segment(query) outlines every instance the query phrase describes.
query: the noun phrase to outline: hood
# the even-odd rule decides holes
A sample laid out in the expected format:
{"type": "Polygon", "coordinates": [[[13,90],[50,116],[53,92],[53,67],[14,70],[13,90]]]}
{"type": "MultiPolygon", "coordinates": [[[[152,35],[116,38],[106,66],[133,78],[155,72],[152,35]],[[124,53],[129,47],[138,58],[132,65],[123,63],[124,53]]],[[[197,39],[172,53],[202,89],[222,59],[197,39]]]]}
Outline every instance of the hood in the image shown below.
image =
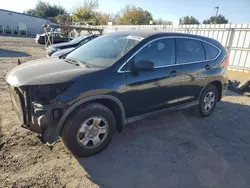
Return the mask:
{"type": "Polygon", "coordinates": [[[77,45],[77,43],[67,42],[62,42],[64,43],[53,44],[49,47],[56,48],[60,48],[58,49],[63,48],[68,48],[73,47],[77,45]]]}
{"type": "Polygon", "coordinates": [[[65,62],[64,59],[52,58],[45,58],[37,60],[28,62],[20,65],[16,67],[9,72],[6,77],[6,81],[11,85],[17,87],[31,85],[42,85],[59,83],[69,81],[76,77],[77,76],[89,73],[95,71],[99,70],[101,69],[90,68],[86,68],[65,62]]]}
{"type": "Polygon", "coordinates": [[[63,49],[55,52],[50,56],[53,57],[58,57],[65,54],[70,52],[74,50],[76,48],[65,48],[67,49],[63,49]]]}

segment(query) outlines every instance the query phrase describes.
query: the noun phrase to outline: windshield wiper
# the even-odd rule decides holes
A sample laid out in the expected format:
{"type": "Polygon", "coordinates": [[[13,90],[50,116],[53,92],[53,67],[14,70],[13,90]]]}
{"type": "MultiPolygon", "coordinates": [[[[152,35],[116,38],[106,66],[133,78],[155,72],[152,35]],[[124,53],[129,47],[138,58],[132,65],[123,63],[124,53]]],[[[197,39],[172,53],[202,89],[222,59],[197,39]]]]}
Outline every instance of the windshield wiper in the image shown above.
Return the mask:
{"type": "Polygon", "coordinates": [[[66,60],[64,61],[77,65],[75,66],[79,66],[83,67],[84,64],[84,67],[91,68],[87,63],[80,61],[76,59],[71,58],[67,58],[63,60],[66,60]]]}
{"type": "Polygon", "coordinates": [[[60,56],[59,55],[59,59],[65,59],[68,54],[67,52],[66,54],[64,54],[60,56]]]}
{"type": "Polygon", "coordinates": [[[72,64],[79,66],[80,65],[71,59],[64,59],[64,61],[69,63],[72,64]]]}

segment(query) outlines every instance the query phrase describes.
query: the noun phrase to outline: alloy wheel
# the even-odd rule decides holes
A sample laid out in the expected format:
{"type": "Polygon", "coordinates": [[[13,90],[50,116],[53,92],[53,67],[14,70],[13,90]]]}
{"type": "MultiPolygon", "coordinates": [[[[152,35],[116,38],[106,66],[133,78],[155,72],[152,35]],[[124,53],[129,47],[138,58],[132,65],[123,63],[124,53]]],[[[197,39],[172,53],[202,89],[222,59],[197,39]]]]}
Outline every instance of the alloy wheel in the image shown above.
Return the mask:
{"type": "Polygon", "coordinates": [[[89,118],[85,121],[83,123],[80,127],[77,134],[77,140],[82,147],[87,148],[89,149],[94,148],[99,145],[104,141],[107,136],[108,130],[108,124],[106,120],[102,117],[93,117],[89,118]]]}
{"type": "Polygon", "coordinates": [[[213,91],[209,91],[205,96],[203,102],[203,108],[205,112],[206,113],[210,112],[212,110],[215,103],[215,93],[213,91]]]}

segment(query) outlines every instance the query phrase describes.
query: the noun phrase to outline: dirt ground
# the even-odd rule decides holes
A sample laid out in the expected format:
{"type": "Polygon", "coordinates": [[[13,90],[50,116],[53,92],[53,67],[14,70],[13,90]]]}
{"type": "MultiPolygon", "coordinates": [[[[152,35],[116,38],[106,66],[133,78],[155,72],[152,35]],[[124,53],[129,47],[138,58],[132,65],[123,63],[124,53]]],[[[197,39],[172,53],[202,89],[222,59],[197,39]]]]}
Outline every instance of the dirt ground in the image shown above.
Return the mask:
{"type": "Polygon", "coordinates": [[[22,54],[21,61],[45,57],[45,51],[42,46],[34,43],[34,39],[28,39],[5,37],[0,37],[0,138],[0,187],[7,188],[51,187],[55,188],[82,187],[80,188],[101,187],[109,188],[114,187],[126,188],[131,187],[137,188],[139,187],[148,188],[156,187],[185,188],[248,188],[250,183],[250,98],[229,92],[218,105],[213,115],[204,119],[200,119],[194,116],[192,112],[188,110],[164,115],[157,118],[140,121],[126,126],[123,133],[117,133],[107,149],[92,157],[79,159],[71,155],[61,141],[51,150],[37,141],[36,135],[20,127],[19,123],[11,106],[7,86],[4,80],[6,73],[17,64],[17,57],[9,58],[5,50],[9,50],[13,53],[22,54]]]}
{"type": "Polygon", "coordinates": [[[240,82],[244,82],[245,80],[249,80],[250,78],[250,73],[235,71],[231,70],[227,72],[229,73],[228,76],[229,76],[231,80],[236,80],[240,82]]]}

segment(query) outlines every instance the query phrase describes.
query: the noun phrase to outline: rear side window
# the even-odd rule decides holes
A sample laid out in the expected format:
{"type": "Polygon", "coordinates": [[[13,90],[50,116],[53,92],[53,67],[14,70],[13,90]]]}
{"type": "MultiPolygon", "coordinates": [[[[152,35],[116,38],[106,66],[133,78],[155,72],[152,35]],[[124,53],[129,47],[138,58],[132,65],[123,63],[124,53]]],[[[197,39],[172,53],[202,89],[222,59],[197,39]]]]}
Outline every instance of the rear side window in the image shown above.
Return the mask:
{"type": "Polygon", "coordinates": [[[205,42],[203,42],[204,47],[206,52],[206,59],[209,60],[213,59],[219,54],[219,50],[213,46],[205,42]]]}
{"type": "Polygon", "coordinates": [[[204,61],[206,59],[205,57],[205,53],[204,48],[201,41],[192,39],[180,38],[181,39],[177,39],[178,49],[179,58],[179,62],[180,64],[185,63],[200,61],[204,61]]]}

